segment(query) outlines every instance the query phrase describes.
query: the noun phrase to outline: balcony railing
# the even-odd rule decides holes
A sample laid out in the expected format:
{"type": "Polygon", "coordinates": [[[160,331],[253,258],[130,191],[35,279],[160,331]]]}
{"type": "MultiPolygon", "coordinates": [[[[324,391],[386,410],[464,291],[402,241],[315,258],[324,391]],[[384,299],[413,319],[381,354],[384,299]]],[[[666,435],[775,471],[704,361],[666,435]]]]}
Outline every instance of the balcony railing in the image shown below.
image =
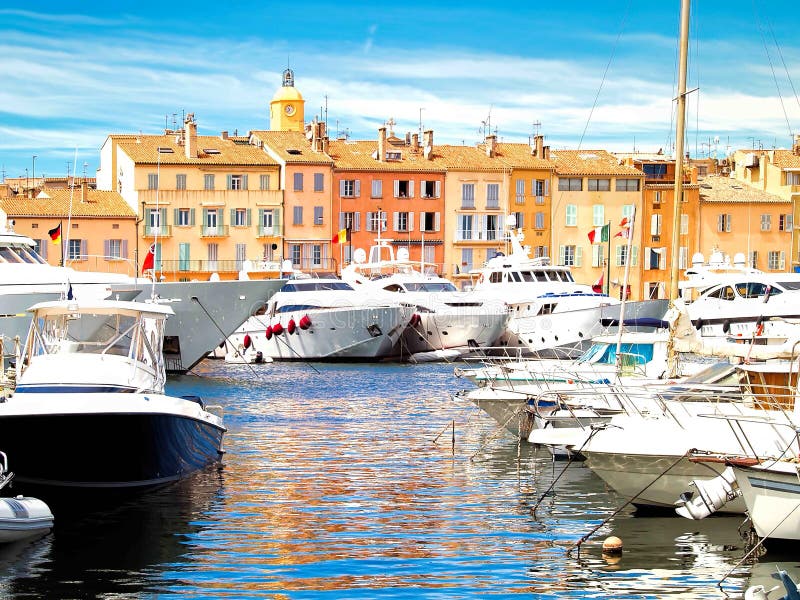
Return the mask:
{"type": "Polygon", "coordinates": [[[280,235],[278,230],[274,227],[267,227],[261,226],[257,228],[257,237],[274,237],[280,235]]]}
{"type": "Polygon", "coordinates": [[[463,241],[495,241],[502,238],[502,233],[494,230],[456,230],[454,241],[458,242],[463,241]]]}
{"type": "Polygon", "coordinates": [[[142,229],[142,238],[167,237],[172,237],[172,226],[168,225],[152,226],[148,225],[144,225],[142,229]]]}
{"type": "Polygon", "coordinates": [[[227,237],[229,234],[227,225],[213,226],[215,227],[206,226],[202,227],[201,233],[201,237],[207,238],[220,237],[227,237]]]}

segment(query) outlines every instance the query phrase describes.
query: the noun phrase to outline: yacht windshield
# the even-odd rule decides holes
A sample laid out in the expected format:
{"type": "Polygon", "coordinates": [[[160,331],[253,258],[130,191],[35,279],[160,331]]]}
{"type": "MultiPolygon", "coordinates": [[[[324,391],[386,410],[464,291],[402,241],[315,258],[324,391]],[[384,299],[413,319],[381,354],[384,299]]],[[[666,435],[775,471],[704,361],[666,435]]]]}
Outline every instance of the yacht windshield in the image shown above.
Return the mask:
{"type": "MultiPolygon", "coordinates": [[[[612,365],[616,364],[617,352],[617,344],[598,343],[591,346],[577,361],[582,363],[607,364],[612,365]]],[[[620,358],[624,355],[627,359],[628,364],[645,364],[649,362],[653,359],[653,344],[631,343],[622,343],[620,346],[620,358]]]]}
{"type": "Polygon", "coordinates": [[[414,282],[405,284],[407,291],[412,292],[453,292],[458,290],[452,283],[446,282],[414,282]]]}
{"type": "Polygon", "coordinates": [[[739,295],[744,298],[759,298],[763,297],[769,293],[770,296],[782,293],[781,290],[767,284],[759,282],[744,282],[742,283],[737,283],[735,287],[739,295]]]}
{"type": "Polygon", "coordinates": [[[353,289],[348,283],[341,281],[330,280],[332,281],[303,281],[302,283],[296,282],[288,283],[282,287],[280,291],[287,292],[316,291],[335,290],[347,290],[352,291],[353,289]]]}
{"type": "Polygon", "coordinates": [[[9,247],[5,247],[0,249],[0,261],[10,263],[20,263],[24,262],[22,258],[9,247]]]}

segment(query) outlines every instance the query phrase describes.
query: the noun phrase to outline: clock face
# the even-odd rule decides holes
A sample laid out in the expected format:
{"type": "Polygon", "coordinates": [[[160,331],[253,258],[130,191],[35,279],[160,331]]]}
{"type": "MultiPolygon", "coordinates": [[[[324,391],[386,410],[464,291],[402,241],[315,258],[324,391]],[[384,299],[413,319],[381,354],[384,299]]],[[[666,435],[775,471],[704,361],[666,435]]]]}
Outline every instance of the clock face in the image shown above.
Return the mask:
{"type": "Polygon", "coordinates": [[[295,109],[293,105],[286,105],[284,109],[286,114],[289,116],[293,115],[295,113],[295,109]]]}

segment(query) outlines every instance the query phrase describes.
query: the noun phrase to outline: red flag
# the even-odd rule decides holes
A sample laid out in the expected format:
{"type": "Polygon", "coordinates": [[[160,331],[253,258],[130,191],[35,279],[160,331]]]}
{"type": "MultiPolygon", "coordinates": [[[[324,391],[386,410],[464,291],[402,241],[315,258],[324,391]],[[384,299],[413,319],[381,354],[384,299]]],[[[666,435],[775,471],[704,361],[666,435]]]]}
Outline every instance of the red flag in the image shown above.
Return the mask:
{"type": "Polygon", "coordinates": [[[603,288],[604,274],[602,271],[599,280],[592,286],[592,290],[596,293],[603,293],[603,288]]]}
{"type": "Polygon", "coordinates": [[[621,227],[625,227],[629,226],[629,221],[628,217],[624,217],[621,221],[619,225],[621,227]]]}
{"type": "Polygon", "coordinates": [[[151,270],[154,268],[155,250],[155,243],[149,247],[149,250],[143,261],[142,266],[142,272],[147,270],[151,270]]]}
{"type": "Polygon", "coordinates": [[[615,234],[614,238],[615,237],[621,237],[625,239],[628,239],[630,234],[630,228],[626,228],[615,234]]]}

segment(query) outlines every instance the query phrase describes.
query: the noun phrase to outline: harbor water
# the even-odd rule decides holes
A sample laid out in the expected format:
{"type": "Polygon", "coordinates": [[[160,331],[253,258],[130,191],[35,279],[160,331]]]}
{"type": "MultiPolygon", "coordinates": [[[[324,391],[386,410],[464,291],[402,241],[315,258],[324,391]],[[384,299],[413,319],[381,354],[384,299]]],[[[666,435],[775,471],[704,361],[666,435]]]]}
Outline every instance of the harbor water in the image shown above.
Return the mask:
{"type": "MultiPolygon", "coordinates": [[[[449,394],[470,384],[453,376],[453,365],[275,363],[249,366],[206,360],[191,374],[169,379],[167,390],[173,394],[195,394],[224,407],[227,428],[225,466],[161,490],[110,504],[55,507],[56,531],[35,541],[0,548],[0,597],[5,598],[485,598],[738,598],[756,580],[770,588],[776,563],[796,574],[799,563],[769,555],[757,563],[738,564],[746,550],[736,530],[743,518],[723,515],[697,522],[668,515],[640,515],[627,506],[605,523],[625,502],[588,469],[575,463],[561,475],[564,463],[553,463],[548,453],[517,442],[477,409],[454,401],[449,394]],[[602,541],[613,534],[625,544],[621,558],[602,557],[602,541]],[[575,544],[600,525],[598,531],[575,550],[575,544]]],[[[65,449],[52,460],[81,460],[65,449]]]]}

